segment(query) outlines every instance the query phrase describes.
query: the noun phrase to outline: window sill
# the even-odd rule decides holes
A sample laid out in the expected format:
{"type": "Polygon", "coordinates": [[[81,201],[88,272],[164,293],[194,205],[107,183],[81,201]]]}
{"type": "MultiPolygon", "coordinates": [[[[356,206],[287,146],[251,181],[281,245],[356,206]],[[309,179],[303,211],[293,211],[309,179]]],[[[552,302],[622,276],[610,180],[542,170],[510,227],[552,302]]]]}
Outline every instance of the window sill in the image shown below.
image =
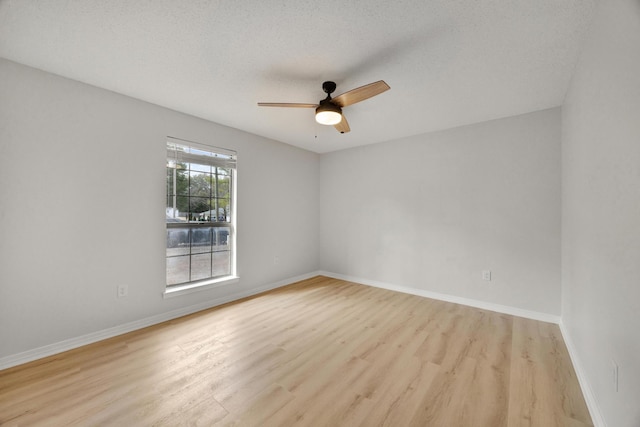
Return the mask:
{"type": "Polygon", "coordinates": [[[228,285],[234,284],[239,282],[239,276],[225,276],[225,277],[177,286],[173,286],[164,290],[163,297],[168,298],[179,296],[187,294],[211,289],[228,285]]]}

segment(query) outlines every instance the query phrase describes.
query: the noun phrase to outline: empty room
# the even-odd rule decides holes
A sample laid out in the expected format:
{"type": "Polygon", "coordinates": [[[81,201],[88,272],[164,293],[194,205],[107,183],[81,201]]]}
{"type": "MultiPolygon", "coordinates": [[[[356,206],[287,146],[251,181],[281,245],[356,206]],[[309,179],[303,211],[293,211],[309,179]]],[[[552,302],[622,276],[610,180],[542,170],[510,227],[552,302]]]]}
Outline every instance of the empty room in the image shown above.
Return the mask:
{"type": "Polygon", "coordinates": [[[640,0],[443,1],[196,1],[0,0],[0,426],[225,426],[640,427],[640,0]]]}

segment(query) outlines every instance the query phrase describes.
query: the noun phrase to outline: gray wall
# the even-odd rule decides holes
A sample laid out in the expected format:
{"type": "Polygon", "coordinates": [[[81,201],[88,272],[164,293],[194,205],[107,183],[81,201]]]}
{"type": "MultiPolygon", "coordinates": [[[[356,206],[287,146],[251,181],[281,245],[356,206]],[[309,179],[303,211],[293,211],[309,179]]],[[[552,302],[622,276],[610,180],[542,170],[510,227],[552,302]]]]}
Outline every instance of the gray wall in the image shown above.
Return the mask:
{"type": "Polygon", "coordinates": [[[561,130],[560,109],[556,108],[529,114],[368,146],[326,154],[321,157],[321,181],[320,194],[321,216],[321,268],[334,273],[554,315],[560,315],[560,140],[561,130]],[[492,270],[492,282],[482,281],[481,270],[492,270]]]}
{"type": "Polygon", "coordinates": [[[564,326],[575,347],[577,356],[608,426],[613,427],[640,427],[640,12],[640,2],[636,0],[598,1],[594,21],[575,72],[570,90],[563,107],[562,181],[563,185],[562,252],[562,313],[564,326]],[[612,359],[619,365],[619,391],[615,393],[612,378],[612,359]]]}
{"type": "Polygon", "coordinates": [[[256,289],[318,270],[318,155],[282,144],[0,59],[0,358],[193,305],[256,289]],[[238,284],[168,299],[162,298],[165,285],[164,188],[166,156],[165,139],[167,135],[238,150],[238,272],[241,280],[238,284]],[[116,284],[128,284],[129,297],[116,299],[116,284]],[[280,262],[274,266],[274,254],[280,262]]]}

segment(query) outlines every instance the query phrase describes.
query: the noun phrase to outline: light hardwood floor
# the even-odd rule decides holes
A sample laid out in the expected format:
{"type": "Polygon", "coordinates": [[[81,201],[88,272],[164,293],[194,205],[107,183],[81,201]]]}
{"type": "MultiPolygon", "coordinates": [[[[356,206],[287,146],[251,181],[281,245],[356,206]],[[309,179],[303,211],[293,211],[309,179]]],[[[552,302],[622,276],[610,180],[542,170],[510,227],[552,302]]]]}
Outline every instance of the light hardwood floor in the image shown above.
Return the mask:
{"type": "Polygon", "coordinates": [[[370,426],[499,427],[503,426],[580,427],[592,424],[558,326],[550,324],[317,276],[296,284],[0,372],[0,425],[14,426],[129,426],[174,425],[295,426],[370,426]]]}

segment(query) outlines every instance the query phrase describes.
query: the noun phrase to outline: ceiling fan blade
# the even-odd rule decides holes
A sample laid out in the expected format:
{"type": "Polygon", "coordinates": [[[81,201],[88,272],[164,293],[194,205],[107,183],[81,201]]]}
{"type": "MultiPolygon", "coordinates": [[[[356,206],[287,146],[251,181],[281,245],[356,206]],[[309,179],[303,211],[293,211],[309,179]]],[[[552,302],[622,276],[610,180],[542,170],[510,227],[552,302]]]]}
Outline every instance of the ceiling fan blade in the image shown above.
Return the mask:
{"type": "Polygon", "coordinates": [[[346,118],[343,113],[341,122],[333,126],[341,133],[346,133],[350,131],[350,128],[346,118]]]}
{"type": "Polygon", "coordinates": [[[258,106],[267,107],[279,107],[300,108],[317,108],[318,104],[293,103],[272,103],[258,102],[258,106]]]}
{"type": "Polygon", "coordinates": [[[333,103],[341,107],[345,107],[357,103],[384,92],[390,88],[383,80],[379,81],[362,86],[344,93],[332,99],[333,103]]]}

